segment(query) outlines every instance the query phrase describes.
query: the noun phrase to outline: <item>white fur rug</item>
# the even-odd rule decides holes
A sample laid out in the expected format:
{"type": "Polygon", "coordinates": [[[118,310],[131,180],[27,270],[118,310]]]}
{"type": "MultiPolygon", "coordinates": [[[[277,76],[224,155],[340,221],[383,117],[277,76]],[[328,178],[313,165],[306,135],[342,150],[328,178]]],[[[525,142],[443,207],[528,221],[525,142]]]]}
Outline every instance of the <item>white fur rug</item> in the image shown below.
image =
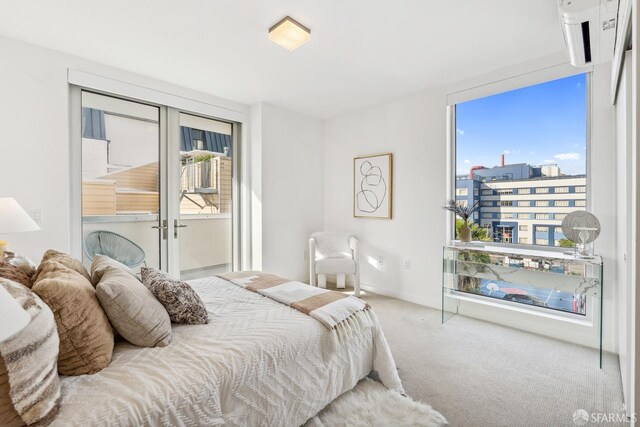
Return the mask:
{"type": "Polygon", "coordinates": [[[304,425],[307,427],[331,427],[342,426],[357,427],[380,426],[409,426],[440,427],[448,425],[446,419],[429,405],[415,401],[396,392],[385,388],[382,384],[369,378],[364,378],[353,389],[340,396],[304,425]]]}

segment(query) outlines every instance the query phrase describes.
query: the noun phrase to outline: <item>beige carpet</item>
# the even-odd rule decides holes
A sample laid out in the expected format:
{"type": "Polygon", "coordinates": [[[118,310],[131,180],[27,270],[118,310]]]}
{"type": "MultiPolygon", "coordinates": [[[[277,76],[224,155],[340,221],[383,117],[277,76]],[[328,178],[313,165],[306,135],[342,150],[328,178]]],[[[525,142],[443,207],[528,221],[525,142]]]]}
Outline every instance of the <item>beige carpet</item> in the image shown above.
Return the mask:
{"type": "MultiPolygon", "coordinates": [[[[621,382],[617,357],[612,354],[605,354],[602,371],[597,366],[597,351],[576,345],[457,315],[442,326],[439,311],[396,299],[364,293],[362,298],[369,302],[378,316],[396,361],[406,393],[414,399],[425,402],[444,415],[452,426],[510,426],[575,426],[572,419],[575,410],[583,409],[590,413],[595,412],[621,414],[622,404],[621,382]]],[[[620,423],[605,423],[612,427],[620,423]]]]}

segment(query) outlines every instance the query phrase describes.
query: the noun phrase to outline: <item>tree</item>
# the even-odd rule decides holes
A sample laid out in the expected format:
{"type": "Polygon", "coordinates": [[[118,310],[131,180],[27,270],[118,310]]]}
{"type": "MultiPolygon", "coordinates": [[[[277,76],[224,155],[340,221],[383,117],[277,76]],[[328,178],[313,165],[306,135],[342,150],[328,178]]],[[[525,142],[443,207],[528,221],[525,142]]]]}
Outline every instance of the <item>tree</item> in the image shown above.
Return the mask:
{"type": "MultiPolygon", "coordinates": [[[[487,229],[482,227],[475,223],[468,223],[471,230],[471,236],[472,240],[477,241],[492,241],[491,237],[487,233],[487,229]]],[[[460,229],[464,223],[464,220],[457,218],[456,221],[456,239],[460,239],[460,229]]]]}
{"type": "Polygon", "coordinates": [[[575,247],[575,243],[565,238],[563,238],[559,240],[559,245],[560,247],[571,248],[575,247]]]}

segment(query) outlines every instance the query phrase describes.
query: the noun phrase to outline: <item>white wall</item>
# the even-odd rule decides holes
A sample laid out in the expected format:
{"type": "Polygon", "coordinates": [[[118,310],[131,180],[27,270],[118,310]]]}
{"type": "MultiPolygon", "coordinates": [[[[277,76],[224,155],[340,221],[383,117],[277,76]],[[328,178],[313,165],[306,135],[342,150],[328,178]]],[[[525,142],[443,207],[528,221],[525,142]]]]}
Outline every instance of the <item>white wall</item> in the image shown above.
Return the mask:
{"type": "Polygon", "coordinates": [[[254,188],[255,207],[261,204],[261,221],[253,226],[262,228],[261,241],[253,241],[254,245],[261,244],[261,265],[255,265],[266,271],[296,280],[308,280],[308,262],[305,258],[310,233],[323,229],[323,148],[323,125],[322,121],[276,107],[265,102],[251,107],[252,131],[252,161],[261,155],[261,170],[259,176],[261,187],[260,191],[254,188]]]}
{"type": "MultiPolygon", "coordinates": [[[[441,266],[442,246],[446,240],[446,215],[441,207],[446,199],[447,166],[446,145],[446,100],[448,94],[558,64],[558,57],[550,57],[453,85],[433,89],[326,121],[324,132],[324,182],[325,230],[343,230],[355,233],[362,241],[362,281],[370,290],[437,308],[441,306],[441,266]],[[393,194],[393,221],[354,219],[352,215],[352,157],[392,151],[394,158],[393,194]],[[383,258],[383,266],[377,267],[366,262],[370,256],[383,258]],[[410,261],[410,271],[403,268],[405,259],[410,261]]],[[[592,180],[592,210],[600,219],[604,231],[595,246],[605,259],[605,317],[604,321],[605,347],[611,351],[614,347],[614,313],[613,308],[614,270],[615,202],[613,193],[615,156],[613,145],[613,112],[608,94],[610,83],[609,63],[595,67],[593,75],[592,180]]],[[[585,344],[597,345],[597,328],[565,324],[529,315],[501,311],[471,304],[464,304],[461,313],[585,344]]]]}

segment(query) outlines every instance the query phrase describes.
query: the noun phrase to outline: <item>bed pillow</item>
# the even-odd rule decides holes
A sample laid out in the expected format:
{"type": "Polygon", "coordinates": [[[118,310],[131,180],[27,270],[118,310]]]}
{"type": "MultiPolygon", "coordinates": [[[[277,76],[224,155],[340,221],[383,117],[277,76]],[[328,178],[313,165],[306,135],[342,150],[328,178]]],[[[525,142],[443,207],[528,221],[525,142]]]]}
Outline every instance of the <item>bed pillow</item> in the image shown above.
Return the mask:
{"type": "Polygon", "coordinates": [[[95,373],[106,367],[110,362],[114,345],[114,338],[112,329],[108,319],[97,299],[95,290],[90,281],[81,274],[61,263],[53,260],[44,261],[39,267],[37,278],[32,288],[53,311],[60,340],[60,352],[58,360],[58,371],[65,375],[79,375],[95,373]]]}
{"type": "Polygon", "coordinates": [[[171,322],[168,314],[164,307],[140,281],[124,270],[115,267],[107,266],[103,271],[101,279],[96,288],[96,294],[111,323],[120,335],[132,344],[143,347],[167,346],[171,339],[171,322]]]}
{"type": "Polygon", "coordinates": [[[38,277],[41,273],[41,267],[45,262],[50,261],[55,261],[84,276],[87,280],[91,281],[91,277],[85,267],[83,266],[82,262],[76,259],[65,253],[55,250],[51,249],[47,250],[43,256],[41,263],[36,272],[34,277],[32,278],[34,283],[37,281],[38,277]]]}
{"type": "Polygon", "coordinates": [[[155,269],[146,267],[142,267],[141,271],[143,283],[163,305],[168,313],[171,320],[176,323],[191,324],[205,324],[209,321],[206,307],[198,295],[189,284],[172,278],[165,273],[155,269]]]}
{"type": "Polygon", "coordinates": [[[12,264],[8,260],[4,260],[0,262],[0,278],[7,279],[19,283],[27,288],[31,288],[33,283],[32,282],[31,277],[26,274],[21,268],[12,264]]]}
{"type": "Polygon", "coordinates": [[[36,271],[37,267],[30,258],[10,252],[5,251],[5,256],[4,260],[10,264],[17,267],[26,275],[31,279],[32,279],[36,271]]]}
{"type": "Polygon", "coordinates": [[[18,283],[5,279],[0,279],[0,287],[9,292],[7,298],[14,298],[31,317],[27,326],[15,335],[0,343],[0,425],[9,427],[35,424],[46,425],[50,423],[57,413],[60,400],[60,384],[56,366],[59,342],[53,313],[49,307],[32,291],[18,283]]]}
{"type": "Polygon", "coordinates": [[[95,255],[91,265],[91,281],[95,287],[101,280],[103,275],[109,267],[114,267],[119,269],[127,273],[133,277],[137,280],[139,280],[138,277],[134,271],[125,265],[116,260],[104,255],[95,255]]]}

